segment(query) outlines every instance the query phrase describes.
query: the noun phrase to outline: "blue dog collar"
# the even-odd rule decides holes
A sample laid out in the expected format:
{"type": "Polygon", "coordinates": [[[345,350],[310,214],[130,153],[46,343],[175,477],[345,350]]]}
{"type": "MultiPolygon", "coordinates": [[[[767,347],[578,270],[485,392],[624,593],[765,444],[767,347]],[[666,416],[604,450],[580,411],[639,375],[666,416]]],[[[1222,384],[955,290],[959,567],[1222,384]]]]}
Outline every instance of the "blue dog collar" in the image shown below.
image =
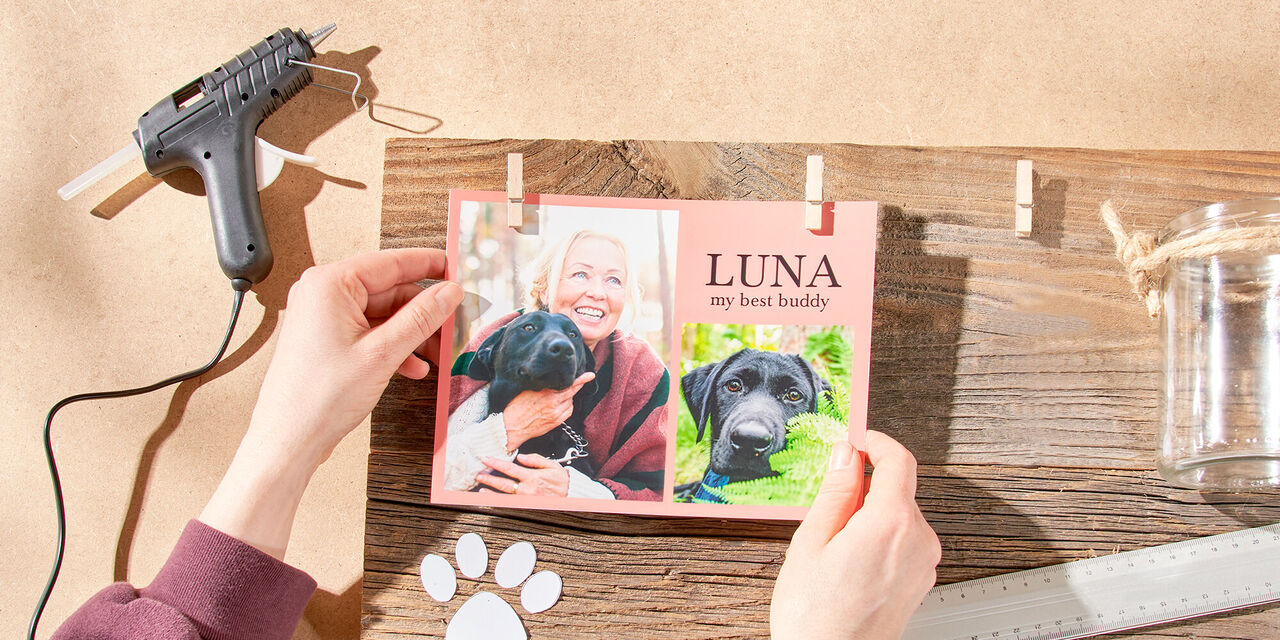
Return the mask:
{"type": "Polygon", "coordinates": [[[721,504],[726,502],[723,498],[705,489],[709,488],[718,489],[729,483],[729,476],[719,474],[708,468],[693,497],[693,502],[707,502],[721,504]]]}

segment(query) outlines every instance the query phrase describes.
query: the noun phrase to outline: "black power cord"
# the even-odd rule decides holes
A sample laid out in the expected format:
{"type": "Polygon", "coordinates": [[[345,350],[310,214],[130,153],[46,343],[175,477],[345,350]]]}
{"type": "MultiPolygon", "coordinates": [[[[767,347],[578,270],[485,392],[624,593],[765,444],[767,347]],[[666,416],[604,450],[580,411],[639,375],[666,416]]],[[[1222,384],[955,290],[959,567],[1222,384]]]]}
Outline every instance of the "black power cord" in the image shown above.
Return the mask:
{"type": "Polygon", "coordinates": [[[27,636],[28,640],[35,640],[37,626],[58,578],[65,550],[66,528],[64,502],[60,479],[51,443],[51,423],[56,413],[65,406],[82,401],[121,398],[144,394],[205,374],[219,362],[227,349],[236,325],[246,291],[251,287],[252,283],[244,279],[232,279],[232,287],[234,291],[231,316],[225,335],[217,352],[211,360],[200,368],[171,377],[147,386],[115,391],[78,394],[62,399],[51,408],[44,422],[43,435],[45,452],[53,485],[58,526],[57,547],[53,567],[39,602],[32,616],[27,636]]]}

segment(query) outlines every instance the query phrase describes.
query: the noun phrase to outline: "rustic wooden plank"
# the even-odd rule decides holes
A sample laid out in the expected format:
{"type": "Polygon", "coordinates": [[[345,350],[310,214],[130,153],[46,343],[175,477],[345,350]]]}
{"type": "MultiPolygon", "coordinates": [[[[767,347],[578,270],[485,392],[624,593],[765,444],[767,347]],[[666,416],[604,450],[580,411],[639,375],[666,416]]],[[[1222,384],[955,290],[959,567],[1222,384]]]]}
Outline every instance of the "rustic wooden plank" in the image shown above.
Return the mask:
{"type": "MultiPolygon", "coordinates": [[[[944,559],[939,579],[944,583],[983,577],[996,573],[1175,542],[1191,538],[1280,522],[1280,504],[1267,495],[1202,494],[1172,488],[1153,471],[1107,470],[969,465],[924,465],[919,468],[918,501],[928,520],[944,540],[944,559]],[[1026,549],[1019,557],[1007,558],[997,547],[1006,543],[1026,549]]],[[[788,541],[795,528],[795,523],[694,518],[673,518],[440,506],[431,508],[443,519],[463,519],[496,527],[523,523],[616,536],[729,537],[749,531],[751,537],[788,541]]],[[[370,482],[381,487],[377,500],[398,511],[411,512],[429,506],[429,496],[400,483],[406,476],[421,475],[421,459],[413,455],[382,453],[379,468],[370,470],[370,482]]]]}
{"type": "MultiPolygon", "coordinates": [[[[508,152],[524,153],[527,192],[638,197],[801,200],[806,155],[817,153],[825,157],[824,193],[829,199],[881,201],[872,346],[870,424],[900,439],[921,460],[920,504],[945,546],[939,580],[950,582],[1280,521],[1280,509],[1259,497],[1213,497],[1171,488],[1152,471],[1158,379],[1155,329],[1132,294],[1096,212],[1102,199],[1113,198],[1131,226],[1154,230],[1175,214],[1205,203],[1280,192],[1280,155],[1270,153],[1097,151],[1070,149],[935,149],[831,145],[413,139],[388,141],[384,183],[383,246],[443,246],[448,188],[503,190],[508,152]],[[1022,157],[1035,160],[1036,223],[1030,241],[1013,235],[1014,162],[1022,157]]],[[[480,529],[498,550],[516,539],[530,539],[565,578],[566,600],[545,614],[524,617],[533,637],[733,638],[765,636],[768,595],[793,524],[428,507],[435,378],[421,382],[394,380],[373,416],[366,539],[365,638],[439,634],[462,598],[443,606],[425,597],[414,573],[423,553],[448,553],[459,533],[480,529]]],[[[1146,630],[1142,636],[1264,637],[1278,634],[1280,611],[1262,610],[1146,630]]]]}

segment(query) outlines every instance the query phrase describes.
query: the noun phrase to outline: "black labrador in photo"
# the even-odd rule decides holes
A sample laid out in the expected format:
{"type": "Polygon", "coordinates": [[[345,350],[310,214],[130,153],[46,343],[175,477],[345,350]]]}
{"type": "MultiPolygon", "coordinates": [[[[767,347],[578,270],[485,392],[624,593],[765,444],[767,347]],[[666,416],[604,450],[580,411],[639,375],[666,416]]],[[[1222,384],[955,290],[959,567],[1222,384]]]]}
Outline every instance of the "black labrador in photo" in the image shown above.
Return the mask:
{"type": "MultiPolygon", "coordinates": [[[[490,381],[488,396],[490,414],[502,412],[513,399],[524,391],[561,390],[568,388],[582,373],[595,370],[594,357],[586,346],[575,323],[566,315],[541,311],[532,311],[520,315],[488,336],[476,350],[467,370],[471,378],[490,381]]],[[[535,453],[551,459],[564,458],[568,449],[578,446],[584,456],[562,463],[594,476],[585,456],[585,441],[580,430],[572,427],[575,418],[570,418],[569,423],[524,443],[520,448],[520,453],[535,453]]],[[[580,391],[575,398],[574,416],[585,415],[589,407],[579,408],[577,398],[594,395],[580,391]]],[[[595,387],[592,382],[582,388],[595,387]]]]}
{"type": "Polygon", "coordinates": [[[729,483],[775,475],[769,464],[769,457],[786,447],[786,423],[797,414],[815,411],[819,395],[830,388],[809,363],[798,355],[748,349],[742,349],[719,362],[699,367],[681,377],[681,390],[697,428],[697,441],[701,441],[709,426],[711,447],[709,464],[702,481],[679,487],[675,491],[703,500],[722,502],[718,497],[703,490],[702,486],[719,487],[729,483]]]}

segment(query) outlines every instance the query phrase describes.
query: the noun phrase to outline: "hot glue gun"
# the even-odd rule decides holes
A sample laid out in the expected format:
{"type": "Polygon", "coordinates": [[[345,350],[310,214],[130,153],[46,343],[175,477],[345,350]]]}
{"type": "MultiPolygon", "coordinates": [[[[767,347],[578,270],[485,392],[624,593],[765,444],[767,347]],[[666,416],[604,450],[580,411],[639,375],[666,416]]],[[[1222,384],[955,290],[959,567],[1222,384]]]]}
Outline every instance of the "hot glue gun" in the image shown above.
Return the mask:
{"type": "Polygon", "coordinates": [[[261,123],[311,82],[315,47],[337,28],[332,24],[310,33],[283,28],[162,100],[139,117],[134,142],[57,191],[64,200],[73,197],[141,152],[148,173],[158,177],[183,167],[195,170],[201,177],[207,194],[219,262],[224,274],[245,288],[264,279],[272,269],[273,258],[263,220],[257,191],[274,180],[284,160],[315,167],[316,159],[280,150],[255,136],[261,123]]]}

